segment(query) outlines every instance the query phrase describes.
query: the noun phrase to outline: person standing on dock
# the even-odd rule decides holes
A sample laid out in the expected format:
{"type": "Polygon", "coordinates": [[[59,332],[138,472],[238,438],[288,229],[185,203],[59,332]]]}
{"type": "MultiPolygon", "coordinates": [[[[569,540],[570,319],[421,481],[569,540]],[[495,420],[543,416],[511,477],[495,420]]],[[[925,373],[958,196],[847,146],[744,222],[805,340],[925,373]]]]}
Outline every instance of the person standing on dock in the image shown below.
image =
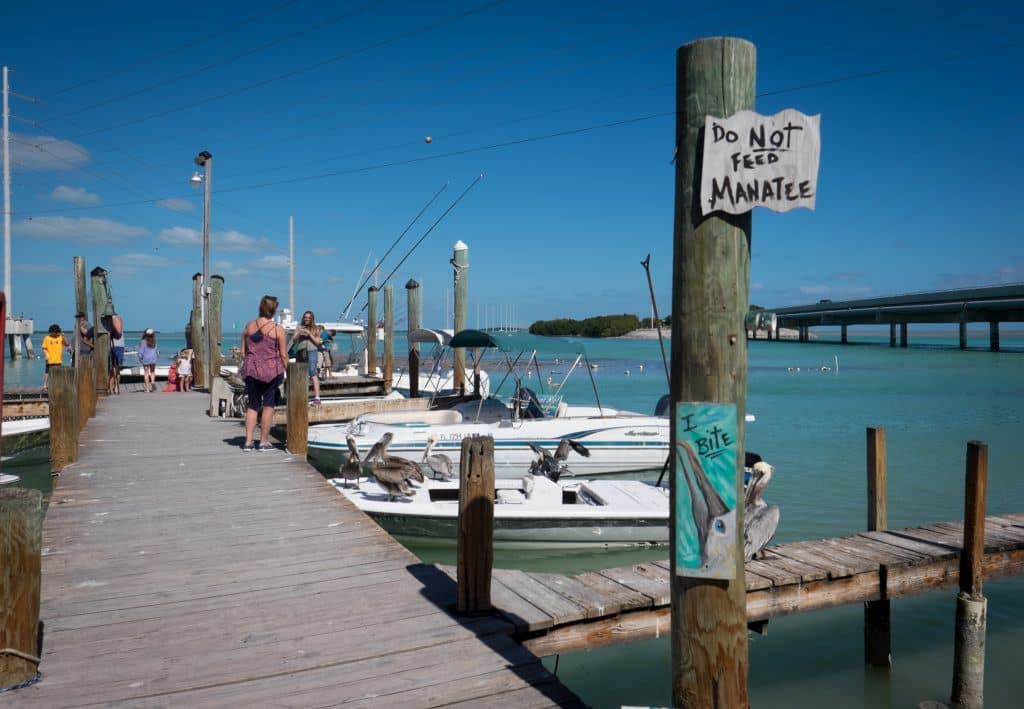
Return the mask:
{"type": "Polygon", "coordinates": [[[240,372],[245,381],[247,405],[243,451],[257,450],[253,440],[258,417],[260,422],[261,440],[258,450],[268,450],[272,448],[269,439],[274,407],[277,402],[278,389],[283,380],[288,361],[288,347],[284,328],[272,320],[279,304],[275,296],[266,295],[260,300],[258,317],[248,322],[243,330],[242,347],[243,362],[240,372]]]}
{"type": "Polygon", "coordinates": [[[88,354],[94,350],[94,345],[93,341],[94,335],[94,329],[91,323],[87,319],[86,314],[79,312],[76,316],[76,326],[79,332],[79,345],[78,352],[75,356],[88,354]]]}
{"type": "Polygon", "coordinates": [[[48,382],[48,373],[52,367],[61,367],[63,364],[63,354],[66,349],[70,353],[72,349],[63,334],[60,326],[56,324],[52,324],[49,328],[48,335],[42,339],[42,348],[46,357],[46,365],[43,380],[43,389],[46,393],[48,382]]]}
{"type": "Polygon", "coordinates": [[[310,379],[312,383],[314,396],[310,403],[314,406],[320,405],[320,391],[318,371],[319,353],[322,348],[320,327],[316,324],[314,312],[306,310],[303,315],[299,326],[289,342],[289,353],[293,353],[297,362],[306,362],[310,379]]]}
{"type": "Polygon", "coordinates": [[[157,344],[155,331],[151,328],[146,328],[137,348],[137,354],[139,361],[143,368],[144,380],[144,391],[148,393],[156,391],[155,382],[155,370],[159,355],[157,344]]]}
{"type": "Polygon", "coordinates": [[[125,343],[123,320],[116,312],[103,318],[104,325],[110,334],[111,340],[109,370],[109,391],[113,394],[120,394],[120,373],[124,363],[125,343]]]}

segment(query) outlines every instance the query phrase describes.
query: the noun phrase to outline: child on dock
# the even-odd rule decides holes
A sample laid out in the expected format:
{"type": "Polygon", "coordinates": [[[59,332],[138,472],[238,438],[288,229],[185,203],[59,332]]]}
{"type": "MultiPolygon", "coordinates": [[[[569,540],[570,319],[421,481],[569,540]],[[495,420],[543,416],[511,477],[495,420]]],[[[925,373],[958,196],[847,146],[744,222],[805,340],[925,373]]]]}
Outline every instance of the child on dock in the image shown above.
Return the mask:
{"type": "Polygon", "coordinates": [[[137,348],[137,354],[139,361],[143,368],[144,378],[144,391],[148,393],[156,391],[155,382],[155,371],[159,353],[157,346],[155,331],[151,328],[146,328],[137,348]]]}
{"type": "Polygon", "coordinates": [[[192,362],[193,350],[187,348],[180,351],[177,363],[177,372],[179,384],[179,390],[183,392],[191,391],[192,379],[192,362]]]}
{"type": "Polygon", "coordinates": [[[46,366],[43,379],[43,387],[44,393],[47,389],[48,381],[48,373],[52,367],[59,367],[63,365],[63,354],[66,349],[70,353],[72,348],[65,338],[59,325],[53,324],[49,327],[48,335],[43,338],[42,347],[46,357],[46,366]]]}

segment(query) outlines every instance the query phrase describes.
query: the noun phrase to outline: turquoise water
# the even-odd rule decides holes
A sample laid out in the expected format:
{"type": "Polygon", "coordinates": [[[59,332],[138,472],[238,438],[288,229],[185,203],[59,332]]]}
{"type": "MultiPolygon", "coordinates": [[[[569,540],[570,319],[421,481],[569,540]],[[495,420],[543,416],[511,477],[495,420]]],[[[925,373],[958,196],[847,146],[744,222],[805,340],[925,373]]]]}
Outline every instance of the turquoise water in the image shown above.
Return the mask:
{"type": "MultiPolygon", "coordinates": [[[[987,332],[972,333],[970,353],[957,351],[955,331],[920,335],[911,329],[911,349],[885,347],[887,333],[856,337],[856,345],[751,341],[748,408],[758,419],[747,427],[748,445],[777,467],[765,497],[782,508],[777,542],[855,533],[865,528],[865,426],[884,425],[888,441],[888,515],[891,528],[962,518],[965,447],[969,439],[989,444],[989,513],[1024,511],[1024,486],[1016,443],[1024,437],[1024,338],[1018,333],[1003,332],[1004,353],[987,353],[987,332]]],[[[862,609],[854,606],[772,620],[768,635],[750,640],[750,683],[752,704],[759,707],[909,707],[926,698],[948,698],[952,664],[954,593],[948,590],[893,602],[893,671],[889,674],[866,670],[862,663],[862,609]]],[[[665,638],[561,656],[558,662],[558,676],[593,707],[670,704],[669,646],[665,638]]],[[[560,379],[581,344],[585,344],[603,404],[650,413],[666,387],[657,341],[565,341],[518,336],[516,341],[540,348],[542,378],[560,379]]],[[[1024,646],[1024,578],[986,583],[989,606],[986,693],[988,707],[1019,706],[1024,687],[1024,674],[1016,667],[1020,647],[1024,646]]],[[[667,557],[667,549],[589,553],[496,552],[496,565],[542,571],[574,572],[667,557]]],[[[27,485],[49,486],[44,457],[43,464],[19,460],[5,462],[7,472],[28,471],[27,485]]],[[[595,402],[588,375],[579,370],[566,386],[566,398],[575,403],[595,402]]],[[[409,544],[426,561],[454,562],[451,549],[409,544]]],[[[7,371],[7,385],[39,375],[32,363],[17,363],[7,371]]],[[[170,335],[161,340],[165,353],[180,345],[170,335]]]]}

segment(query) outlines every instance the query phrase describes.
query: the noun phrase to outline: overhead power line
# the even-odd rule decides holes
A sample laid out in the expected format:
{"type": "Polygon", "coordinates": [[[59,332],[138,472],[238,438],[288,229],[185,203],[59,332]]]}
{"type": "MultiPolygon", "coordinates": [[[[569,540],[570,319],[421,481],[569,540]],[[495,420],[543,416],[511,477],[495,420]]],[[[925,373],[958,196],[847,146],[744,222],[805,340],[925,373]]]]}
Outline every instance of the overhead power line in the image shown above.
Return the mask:
{"type": "Polygon", "coordinates": [[[76,83],[57,90],[48,95],[55,96],[89,85],[121,76],[136,70],[141,66],[171,55],[194,47],[215,39],[220,39],[226,34],[296,4],[300,0],[287,0],[262,11],[254,14],[210,34],[201,36],[188,42],[167,49],[150,56],[124,63],[121,69],[108,72],[76,83]]]}

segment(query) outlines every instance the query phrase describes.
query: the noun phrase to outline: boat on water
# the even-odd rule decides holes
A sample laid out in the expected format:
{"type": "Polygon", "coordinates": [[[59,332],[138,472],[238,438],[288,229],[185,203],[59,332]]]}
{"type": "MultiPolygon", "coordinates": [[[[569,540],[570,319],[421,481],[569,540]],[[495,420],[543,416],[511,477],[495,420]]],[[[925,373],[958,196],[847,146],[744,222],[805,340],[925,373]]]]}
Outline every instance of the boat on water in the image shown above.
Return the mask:
{"type": "Polygon", "coordinates": [[[394,412],[364,415],[347,424],[329,424],[309,427],[310,451],[329,465],[337,462],[347,446],[346,437],[352,434],[360,451],[365,452],[388,432],[392,435],[389,454],[419,462],[430,439],[438,451],[447,454],[458,464],[462,439],[467,436],[486,435],[494,438],[496,476],[518,478],[536,457],[530,443],[554,448],[564,439],[576,439],[591,451],[590,457],[574,461],[569,474],[585,477],[660,469],[668,455],[670,424],[668,416],[647,415],[600,406],[573,406],[562,400],[561,387],[582,359],[581,354],[560,385],[541,397],[524,385],[516,373],[516,363],[522,359],[522,352],[513,363],[507,346],[490,333],[466,329],[455,335],[447,345],[452,348],[463,347],[471,349],[491,348],[503,351],[516,390],[508,402],[495,396],[457,403],[447,409],[418,412],[394,412]]]}
{"type": "MultiPolygon", "coordinates": [[[[596,548],[664,545],[668,543],[669,492],[667,487],[631,480],[551,480],[544,476],[526,474],[514,479],[495,480],[494,545],[503,548],[596,548]]],[[[458,481],[424,480],[409,499],[391,501],[388,492],[372,478],[359,478],[357,489],[352,481],[336,478],[329,481],[338,491],[392,534],[443,545],[455,544],[458,513],[458,481]]]]}
{"type": "Polygon", "coordinates": [[[16,482],[20,479],[19,476],[7,474],[0,474],[0,485],[4,485],[9,484],[16,482]]]}

